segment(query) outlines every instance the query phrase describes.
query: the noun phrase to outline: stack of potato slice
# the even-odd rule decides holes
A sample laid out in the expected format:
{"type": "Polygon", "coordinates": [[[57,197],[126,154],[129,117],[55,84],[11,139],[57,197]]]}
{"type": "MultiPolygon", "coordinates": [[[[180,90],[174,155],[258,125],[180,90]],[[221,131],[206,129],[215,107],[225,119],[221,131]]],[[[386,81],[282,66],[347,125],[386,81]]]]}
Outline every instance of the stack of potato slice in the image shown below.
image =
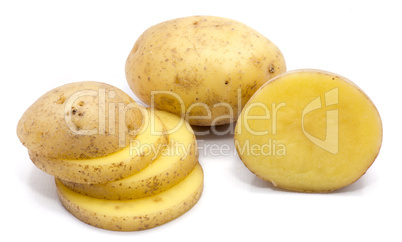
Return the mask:
{"type": "MultiPolygon", "coordinates": [[[[131,231],[147,229],[163,224],[176,218],[190,209],[200,198],[203,188],[203,172],[198,160],[197,145],[195,136],[189,124],[183,119],[169,112],[146,109],[136,104],[141,111],[143,121],[136,134],[132,136],[128,145],[115,152],[95,157],[74,159],[64,156],[49,155],[52,149],[47,147],[44,152],[30,144],[34,138],[37,142],[46,137],[43,133],[38,141],[38,132],[44,132],[41,122],[31,114],[39,107],[46,112],[48,104],[61,93],[66,96],[63,86],[46,94],[30,107],[22,117],[18,126],[18,135],[23,144],[28,148],[31,159],[38,168],[56,177],[56,185],[59,198],[65,208],[76,217],[86,223],[101,228],[111,230],[131,231]]],[[[89,150],[81,141],[84,136],[77,136],[76,146],[83,145],[82,150],[89,150]]],[[[91,104],[90,100],[79,101],[91,106],[99,105],[99,100],[91,104]]],[[[107,85],[120,95],[125,95],[121,90],[107,85]]],[[[53,109],[52,114],[56,120],[60,118],[53,109]]],[[[81,116],[89,115],[77,110],[69,115],[81,112],[81,116]]],[[[66,106],[65,99],[60,108],[66,106]]],[[[75,86],[76,90],[79,85],[75,84],[69,84],[75,86]]]]}
{"type": "MultiPolygon", "coordinates": [[[[161,149],[158,157],[150,164],[140,171],[121,179],[106,183],[97,184],[81,183],[56,179],[59,198],[68,211],[81,220],[96,227],[112,230],[122,230],[126,231],[147,229],[163,224],[181,215],[191,208],[199,200],[203,187],[203,174],[202,169],[197,160],[195,135],[189,130],[187,125],[180,125],[181,119],[175,115],[162,111],[154,111],[160,119],[155,118],[156,122],[165,125],[168,136],[168,144],[161,149]]],[[[112,156],[123,156],[130,154],[130,149],[126,149],[112,156]]],[[[114,163],[110,158],[99,158],[100,162],[107,160],[114,163]]],[[[131,151],[137,155],[136,148],[131,147],[131,151]]],[[[92,165],[100,164],[95,160],[92,165]]]]}

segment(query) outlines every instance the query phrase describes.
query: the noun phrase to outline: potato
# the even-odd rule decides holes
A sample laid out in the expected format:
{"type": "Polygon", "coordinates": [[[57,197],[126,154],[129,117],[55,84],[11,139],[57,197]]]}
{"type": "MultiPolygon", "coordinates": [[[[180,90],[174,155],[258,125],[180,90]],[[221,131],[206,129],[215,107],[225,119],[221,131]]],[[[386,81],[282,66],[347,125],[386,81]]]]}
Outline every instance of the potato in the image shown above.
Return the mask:
{"type": "Polygon", "coordinates": [[[24,113],[18,124],[17,133],[21,141],[27,148],[31,159],[38,168],[55,177],[58,197],[67,210],[79,219],[91,225],[104,229],[128,231],[151,228],[173,220],[187,211],[196,204],[202,193],[204,176],[198,157],[196,138],[190,125],[183,119],[173,114],[137,105],[126,93],[110,85],[96,82],[79,82],[65,85],[52,90],[41,97],[24,113]]]}
{"type": "Polygon", "coordinates": [[[198,162],[197,148],[195,135],[190,127],[184,123],[181,124],[181,119],[176,115],[163,111],[155,111],[156,115],[160,118],[164,125],[169,136],[169,144],[165,149],[160,152],[160,156],[145,168],[139,172],[131,176],[111,182],[100,184],[84,184],[60,180],[65,186],[74,191],[81,194],[97,198],[104,199],[118,200],[125,199],[134,199],[154,195],[164,191],[172,187],[184,179],[193,169],[198,162]]]}
{"type": "Polygon", "coordinates": [[[135,174],[157,158],[160,152],[167,143],[164,125],[154,113],[135,103],[131,97],[119,89],[107,84],[96,82],[78,82],[64,85],[50,91],[38,99],[23,115],[18,124],[17,134],[21,142],[28,148],[30,157],[33,162],[37,167],[50,174],[64,180],[80,183],[103,183],[120,179],[127,176],[135,174]]]}
{"type": "Polygon", "coordinates": [[[90,185],[114,181],[133,175],[142,170],[154,160],[157,159],[167,144],[167,139],[164,126],[160,119],[155,115],[153,111],[149,110],[142,128],[138,135],[131,141],[130,145],[119,151],[102,157],[75,160],[71,159],[52,158],[40,155],[29,150],[30,158],[37,167],[45,172],[63,180],[77,183],[92,184],[90,185]]]}
{"type": "Polygon", "coordinates": [[[56,184],[59,198],[65,208],[76,217],[82,221],[93,226],[109,230],[128,231],[142,230],[152,228],[161,225],[174,219],[182,215],[194,206],[200,198],[203,188],[203,172],[201,167],[198,163],[191,173],[179,183],[173,187],[159,194],[144,198],[132,200],[106,200],[94,198],[82,195],[69,189],[56,179],[56,184]]]}
{"type": "Polygon", "coordinates": [[[239,155],[246,167],[259,177],[272,183],[276,186],[291,190],[305,192],[326,192],[336,190],[353,183],[363,175],[375,160],[379,152],[382,142],[382,123],[377,109],[365,93],[349,80],[336,74],[318,70],[297,70],[280,75],[263,85],[248,102],[242,111],[235,129],[235,144],[239,155]]]}
{"type": "Polygon", "coordinates": [[[146,30],[137,40],[127,59],[125,68],[127,81],[136,96],[149,105],[184,117],[193,125],[207,126],[227,124],[235,121],[241,109],[247,101],[261,85],[273,77],[286,71],[286,65],[281,51],[268,39],[253,29],[239,22],[225,18],[209,16],[193,16],[167,21],[153,26],[146,30]]]}
{"type": "Polygon", "coordinates": [[[42,156],[66,159],[85,159],[105,156],[121,150],[129,144],[130,139],[136,138],[136,131],[140,130],[143,120],[142,113],[138,106],[130,96],[119,89],[110,85],[103,83],[86,81],[67,84],[56,88],[46,93],[27,109],[18,123],[17,134],[21,142],[31,151],[42,156]]]}

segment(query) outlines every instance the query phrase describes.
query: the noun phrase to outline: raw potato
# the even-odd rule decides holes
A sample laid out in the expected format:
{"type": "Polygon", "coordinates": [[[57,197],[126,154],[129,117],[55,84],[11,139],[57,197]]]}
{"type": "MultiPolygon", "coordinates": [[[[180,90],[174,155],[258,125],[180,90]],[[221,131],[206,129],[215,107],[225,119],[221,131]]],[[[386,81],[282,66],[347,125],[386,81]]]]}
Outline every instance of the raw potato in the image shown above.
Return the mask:
{"type": "Polygon", "coordinates": [[[121,150],[127,146],[130,139],[135,138],[136,132],[126,133],[125,128],[132,131],[140,130],[143,120],[142,113],[139,107],[132,98],[121,90],[115,87],[104,83],[87,81],[67,84],[56,88],[48,92],[42,96],[33,104],[28,108],[19,121],[17,129],[17,134],[21,142],[30,150],[43,156],[67,159],[82,159],[106,156],[107,155],[121,150]],[[118,103],[126,108],[124,123],[119,124],[118,107],[116,107],[115,121],[106,118],[109,114],[109,106],[114,103],[118,103]],[[125,142],[123,145],[119,144],[119,135],[121,131],[125,131],[125,142]],[[111,127],[115,129],[115,134],[108,133],[111,127]],[[90,133],[92,135],[82,135],[90,133]]]}
{"type": "Polygon", "coordinates": [[[82,184],[71,182],[61,181],[65,186],[72,190],[81,194],[97,198],[118,200],[125,199],[135,199],[156,194],[171,188],[182,180],[190,173],[198,162],[197,146],[195,136],[191,128],[185,122],[181,123],[182,119],[176,115],[163,111],[155,111],[155,113],[161,120],[164,125],[169,136],[169,145],[165,149],[161,151],[161,155],[148,166],[136,174],[120,180],[103,184],[82,184]]]}
{"type": "Polygon", "coordinates": [[[378,154],[382,143],[382,124],[378,111],[367,95],[354,84],[345,78],[335,74],[317,70],[301,70],[285,73],[273,79],[260,88],[245,106],[239,118],[235,131],[235,140],[236,148],[241,159],[248,168],[259,177],[272,183],[276,186],[290,190],[306,192],[323,192],[332,191],[346,186],[357,180],[364,174],[374,161],[378,154]]]}
{"type": "Polygon", "coordinates": [[[125,68],[127,81],[136,96],[149,105],[154,105],[156,109],[164,110],[187,118],[190,124],[204,126],[227,124],[235,121],[242,107],[260,86],[273,77],[286,71],[286,65],[281,51],[268,39],[253,29],[239,22],[225,18],[209,16],[195,16],[171,20],[152,26],[143,33],[136,42],[128,57],[125,68]]]}
{"type": "Polygon", "coordinates": [[[104,200],[90,197],[78,194],[69,189],[56,179],[56,182],[59,198],[65,208],[80,220],[86,223],[103,229],[125,231],[143,230],[158,226],[168,222],[182,215],[196,204],[200,197],[203,189],[203,172],[201,167],[198,163],[193,171],[182,181],[170,189],[156,195],[144,198],[132,200],[104,200]]]}
{"type": "Polygon", "coordinates": [[[198,160],[196,137],[190,125],[183,119],[173,114],[138,105],[124,92],[110,85],[94,82],[79,82],[65,85],[52,90],[41,97],[24,113],[18,124],[17,133],[20,140],[27,148],[31,159],[38,168],[55,177],[58,196],[64,207],[77,218],[96,227],[112,230],[130,231],[148,229],[169,222],[189,210],[200,198],[203,188],[203,172],[198,160]]]}
{"type": "Polygon", "coordinates": [[[106,156],[89,159],[70,160],[53,158],[41,156],[29,150],[30,157],[34,164],[40,169],[60,179],[77,183],[96,184],[117,180],[134,174],[140,171],[156,159],[167,144],[167,138],[165,134],[165,130],[163,124],[153,111],[148,110],[142,129],[132,142],[132,143],[122,150],[106,156]]]}

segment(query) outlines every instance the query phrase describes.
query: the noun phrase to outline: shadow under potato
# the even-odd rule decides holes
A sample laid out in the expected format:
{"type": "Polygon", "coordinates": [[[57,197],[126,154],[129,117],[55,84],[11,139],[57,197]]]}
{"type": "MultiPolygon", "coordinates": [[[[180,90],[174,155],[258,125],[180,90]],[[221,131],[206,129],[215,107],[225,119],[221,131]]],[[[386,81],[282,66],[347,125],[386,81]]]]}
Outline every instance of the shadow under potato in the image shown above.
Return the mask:
{"type": "Polygon", "coordinates": [[[192,125],[193,130],[195,135],[196,135],[197,139],[207,140],[220,139],[229,138],[234,136],[234,134],[236,123],[234,122],[232,123],[223,125],[211,126],[196,126],[192,125]]]}

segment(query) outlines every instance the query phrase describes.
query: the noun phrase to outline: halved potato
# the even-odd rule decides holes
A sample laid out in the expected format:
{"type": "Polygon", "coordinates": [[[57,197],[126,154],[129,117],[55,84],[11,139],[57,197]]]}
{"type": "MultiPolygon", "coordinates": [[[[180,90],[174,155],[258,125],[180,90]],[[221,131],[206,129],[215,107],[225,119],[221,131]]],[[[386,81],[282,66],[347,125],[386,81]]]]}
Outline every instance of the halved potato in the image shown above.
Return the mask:
{"type": "Polygon", "coordinates": [[[354,84],[345,78],[335,74],[317,70],[297,70],[280,75],[261,87],[249,101],[242,111],[235,129],[235,140],[236,148],[241,159],[246,166],[259,177],[272,183],[276,186],[291,190],[307,192],[321,192],[332,191],[347,186],[360,178],[373,163],[379,152],[382,141],[382,123],[377,109],[365,93],[354,84]]]}
{"type": "Polygon", "coordinates": [[[173,114],[163,111],[155,111],[155,113],[161,120],[165,127],[169,137],[169,143],[164,150],[161,151],[161,155],[149,165],[139,172],[131,176],[115,181],[102,184],[82,184],[60,180],[64,185],[70,189],[81,194],[97,198],[106,199],[134,199],[153,195],[164,191],[172,187],[182,180],[191,172],[198,161],[196,138],[190,126],[179,117],[173,114]]]}

